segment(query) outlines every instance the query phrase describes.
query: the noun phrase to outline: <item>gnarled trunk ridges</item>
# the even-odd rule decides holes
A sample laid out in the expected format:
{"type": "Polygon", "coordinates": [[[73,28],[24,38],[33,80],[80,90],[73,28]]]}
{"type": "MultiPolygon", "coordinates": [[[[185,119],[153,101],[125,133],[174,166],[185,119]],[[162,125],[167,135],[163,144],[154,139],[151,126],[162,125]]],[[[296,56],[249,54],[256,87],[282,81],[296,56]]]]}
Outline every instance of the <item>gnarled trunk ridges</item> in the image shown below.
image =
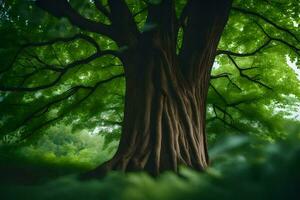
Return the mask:
{"type": "MultiPolygon", "coordinates": [[[[135,55],[136,60],[133,67],[135,72],[126,82],[126,97],[123,133],[120,143],[119,148],[115,156],[101,167],[106,171],[112,169],[126,171],[146,170],[152,174],[156,175],[163,171],[168,170],[177,171],[180,164],[186,165],[199,170],[204,169],[208,164],[208,160],[205,135],[205,102],[208,86],[207,77],[203,79],[205,83],[195,86],[184,79],[178,67],[178,62],[175,58],[174,52],[166,51],[164,46],[151,46],[147,46],[147,50],[138,50],[135,55]]],[[[208,71],[210,67],[206,67],[208,71]]]]}
{"type": "Polygon", "coordinates": [[[164,9],[169,10],[171,5],[166,3],[157,9],[153,6],[149,11],[148,21],[157,25],[154,29],[140,34],[139,38],[133,44],[125,53],[122,61],[125,66],[126,88],[124,117],[121,140],[117,151],[114,157],[90,173],[91,177],[102,175],[111,170],[128,171],[139,171],[144,170],[155,175],[167,170],[178,171],[179,165],[185,165],[201,171],[208,166],[208,157],[205,130],[206,99],[208,91],[211,69],[219,40],[227,19],[230,6],[230,0],[214,1],[207,3],[195,0],[190,0],[190,11],[187,16],[188,22],[180,55],[176,54],[176,36],[177,31],[174,12],[162,19],[164,9]],[[199,16],[209,18],[198,20],[199,16]],[[203,12],[200,16],[198,12],[203,12]]]}

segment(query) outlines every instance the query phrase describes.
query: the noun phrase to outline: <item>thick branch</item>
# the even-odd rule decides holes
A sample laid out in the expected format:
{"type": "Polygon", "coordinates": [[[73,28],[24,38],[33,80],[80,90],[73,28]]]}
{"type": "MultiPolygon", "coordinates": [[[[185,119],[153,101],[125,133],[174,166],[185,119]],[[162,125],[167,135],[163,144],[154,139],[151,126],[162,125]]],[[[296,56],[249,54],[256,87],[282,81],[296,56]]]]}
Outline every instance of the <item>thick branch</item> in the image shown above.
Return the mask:
{"type": "Polygon", "coordinates": [[[231,0],[217,1],[218,0],[205,1],[191,0],[188,9],[187,16],[184,18],[187,18],[187,23],[186,27],[184,31],[182,48],[179,56],[183,73],[188,80],[195,81],[199,80],[199,75],[204,76],[208,76],[210,70],[213,63],[216,52],[217,46],[223,30],[227,21],[231,4],[231,0]]]}
{"type": "Polygon", "coordinates": [[[111,26],[110,26],[97,22],[87,19],[82,16],[75,10],[70,5],[67,0],[37,0],[36,3],[37,6],[45,10],[56,17],[60,18],[65,17],[74,25],[84,30],[85,30],[97,33],[113,38],[111,26]]]}
{"type": "Polygon", "coordinates": [[[100,0],[94,0],[94,4],[97,9],[103,14],[110,19],[111,19],[111,15],[109,11],[107,9],[102,3],[100,0]]]}
{"type": "Polygon", "coordinates": [[[111,14],[111,19],[113,30],[114,37],[117,42],[120,46],[131,46],[131,44],[135,43],[138,37],[139,33],[137,26],[131,13],[125,1],[126,0],[108,0],[108,4],[110,8],[111,14]]]}
{"type": "Polygon", "coordinates": [[[191,3],[191,1],[188,1],[184,7],[179,17],[178,22],[178,28],[183,27],[185,30],[186,24],[187,26],[188,17],[188,13],[190,9],[191,3]]]}

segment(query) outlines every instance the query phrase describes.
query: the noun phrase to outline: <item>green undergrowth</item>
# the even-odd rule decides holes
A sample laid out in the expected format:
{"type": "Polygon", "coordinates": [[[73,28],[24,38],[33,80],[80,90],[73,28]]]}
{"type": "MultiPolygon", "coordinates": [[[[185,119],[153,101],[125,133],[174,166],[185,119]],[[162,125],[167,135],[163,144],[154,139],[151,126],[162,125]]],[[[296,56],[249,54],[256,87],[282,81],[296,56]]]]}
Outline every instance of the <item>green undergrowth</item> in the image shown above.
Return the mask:
{"type": "Polygon", "coordinates": [[[136,173],[124,174],[112,172],[103,179],[99,180],[80,181],[77,175],[91,167],[86,165],[77,165],[66,162],[55,163],[55,162],[38,161],[32,158],[29,160],[21,156],[21,154],[15,154],[12,159],[5,159],[1,156],[2,175],[0,191],[1,195],[1,199],[41,199],[45,200],[56,199],[72,200],[77,199],[132,200],[162,200],[169,199],[176,200],[211,199],[294,199],[299,195],[300,172],[299,170],[300,164],[300,133],[296,131],[284,140],[271,143],[262,142],[254,138],[243,136],[228,136],[220,139],[210,148],[211,166],[206,171],[201,173],[185,168],[181,168],[179,176],[171,172],[167,172],[156,178],[151,177],[144,173],[136,173]],[[6,165],[7,171],[2,167],[6,165]],[[7,178],[3,178],[5,173],[7,178]],[[20,159],[15,159],[19,156],[20,159]]]}

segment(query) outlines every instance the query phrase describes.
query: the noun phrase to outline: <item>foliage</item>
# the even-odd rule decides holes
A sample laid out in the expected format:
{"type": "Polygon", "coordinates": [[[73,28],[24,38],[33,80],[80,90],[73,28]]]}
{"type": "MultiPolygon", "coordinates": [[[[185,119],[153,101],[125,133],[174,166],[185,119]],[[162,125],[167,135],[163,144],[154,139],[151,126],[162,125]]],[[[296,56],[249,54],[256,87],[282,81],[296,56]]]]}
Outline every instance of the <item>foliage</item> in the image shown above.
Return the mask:
{"type": "Polygon", "coordinates": [[[35,144],[25,145],[19,149],[19,155],[30,160],[32,159],[47,163],[58,164],[62,163],[67,164],[67,163],[81,166],[85,168],[90,168],[94,167],[108,159],[115,153],[116,148],[118,144],[116,141],[105,141],[108,139],[101,135],[92,135],[87,132],[87,130],[82,130],[75,133],[71,133],[71,127],[56,127],[50,129],[47,133],[40,138],[35,144]]]}
{"type": "MultiPolygon", "coordinates": [[[[295,199],[299,194],[297,184],[300,180],[300,176],[298,168],[300,164],[300,151],[299,146],[300,138],[299,131],[290,132],[288,139],[271,144],[245,136],[232,136],[224,137],[222,141],[212,147],[210,153],[213,161],[212,166],[203,173],[196,172],[185,168],[181,169],[181,177],[168,172],[155,179],[143,173],[134,173],[126,175],[118,173],[113,173],[101,180],[79,181],[76,174],[61,176],[57,178],[48,179],[40,181],[37,180],[29,185],[17,184],[13,182],[9,183],[1,181],[1,185],[0,190],[2,199],[49,199],[100,199],[138,200],[183,199],[272,199],[295,199]]],[[[38,174],[42,177],[49,176],[49,172],[44,170],[44,175],[38,174]]]]}
{"type": "MultiPolygon", "coordinates": [[[[74,199],[74,194],[79,199],[196,199],[200,197],[207,199],[284,199],[291,199],[295,192],[295,184],[299,179],[299,138],[300,74],[299,70],[300,6],[298,0],[235,0],[228,23],[220,41],[218,54],[212,71],[211,82],[207,104],[207,124],[208,138],[211,148],[210,153],[213,160],[212,167],[202,174],[182,168],[182,178],[168,172],[156,180],[144,174],[132,174],[127,176],[120,174],[112,174],[102,181],[79,182],[73,175],[51,180],[53,176],[64,174],[72,168],[77,172],[87,168],[92,168],[112,156],[116,148],[121,126],[125,85],[122,63],[113,53],[122,52],[126,47],[119,47],[109,38],[77,28],[66,19],[57,19],[35,6],[33,1],[6,0],[1,2],[0,16],[0,156],[2,173],[12,175],[18,179],[24,169],[28,175],[36,174],[35,179],[51,176],[50,180],[41,180],[42,184],[29,186],[2,184],[0,190],[3,196],[12,199],[28,198],[33,199],[74,199]]],[[[72,7],[85,17],[108,25],[110,22],[104,14],[99,12],[92,1],[70,0],[72,7]]],[[[126,0],[140,31],[151,29],[151,24],[145,23],[147,13],[145,1],[126,0]]],[[[176,0],[177,16],[181,13],[186,1],[176,0]]],[[[182,40],[182,28],[178,38],[178,49],[182,40]]],[[[160,1],[147,1],[157,5],[160,1]]],[[[100,1],[105,5],[107,1],[100,1]]]]}
{"type": "MultiPolygon", "coordinates": [[[[0,130],[3,143],[13,143],[20,140],[30,139],[45,132],[52,127],[61,124],[72,125],[73,129],[79,129],[85,128],[91,130],[98,128],[101,133],[114,132],[117,139],[120,131],[120,123],[122,119],[124,89],[123,72],[122,65],[118,58],[112,55],[96,56],[99,47],[101,51],[111,50],[122,51],[123,47],[119,47],[109,38],[81,30],[71,25],[68,20],[55,18],[36,7],[32,1],[18,1],[12,0],[2,3],[1,12],[1,48],[0,105],[1,113],[0,130]],[[50,41],[45,44],[40,42],[50,41]]],[[[284,130],[293,121],[293,117],[299,108],[299,76],[294,72],[299,64],[299,33],[297,29],[300,20],[298,15],[299,5],[296,1],[260,1],[249,0],[234,2],[230,18],[219,45],[219,51],[212,73],[211,87],[208,99],[208,123],[209,139],[214,140],[221,132],[230,133],[236,132],[254,134],[267,140],[285,137],[284,130]]],[[[74,0],[70,2],[75,9],[85,17],[106,24],[110,24],[106,16],[98,12],[92,0],[82,3],[74,0]]],[[[145,26],[146,6],[145,2],[132,0],[127,2],[130,9],[134,16],[140,30],[145,26]]],[[[176,1],[177,15],[181,13],[186,1],[176,1]]]]}

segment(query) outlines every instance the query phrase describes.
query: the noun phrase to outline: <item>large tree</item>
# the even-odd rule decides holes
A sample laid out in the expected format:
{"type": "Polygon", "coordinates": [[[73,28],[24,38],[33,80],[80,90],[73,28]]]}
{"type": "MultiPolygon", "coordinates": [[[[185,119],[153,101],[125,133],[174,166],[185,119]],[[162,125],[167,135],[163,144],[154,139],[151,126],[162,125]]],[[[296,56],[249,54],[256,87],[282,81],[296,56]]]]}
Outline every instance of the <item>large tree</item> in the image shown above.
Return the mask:
{"type": "MultiPolygon", "coordinates": [[[[9,46],[18,46],[22,41],[22,45],[7,52],[8,57],[2,56],[6,64],[1,67],[1,76],[0,91],[5,93],[0,97],[11,103],[9,109],[17,105],[19,117],[15,117],[13,123],[3,123],[2,130],[8,133],[14,132],[15,140],[26,140],[41,128],[59,120],[92,96],[99,87],[125,77],[124,115],[122,123],[116,113],[105,112],[102,122],[115,126],[122,125],[120,144],[114,157],[93,171],[90,175],[96,176],[111,170],[132,171],[144,170],[154,175],[166,170],[178,171],[178,165],[185,165],[198,170],[204,170],[209,164],[207,149],[206,128],[206,114],[209,85],[219,100],[211,100],[210,109],[214,114],[207,122],[218,120],[237,130],[241,129],[232,123],[232,108],[238,118],[245,114],[251,121],[255,112],[240,108],[244,103],[249,108],[249,102],[262,100],[261,94],[272,93],[277,84],[271,84],[272,74],[268,73],[269,81],[260,80],[256,70],[261,62],[264,66],[272,64],[260,61],[268,59],[265,55],[271,52],[282,55],[295,62],[299,56],[299,34],[297,30],[299,19],[297,12],[300,4],[295,1],[282,2],[272,1],[251,1],[211,0],[203,1],[197,0],[177,1],[173,0],[149,1],[123,0],[93,1],[37,0],[34,5],[28,3],[30,12],[37,13],[37,19],[18,21],[20,14],[13,15],[10,11],[11,7],[18,6],[16,2],[4,3],[2,7],[2,27],[13,22],[15,26],[4,29],[8,38],[11,31],[17,30],[20,39],[13,45],[10,40],[9,46]],[[227,65],[234,66],[242,80],[248,81],[243,88],[233,81],[232,74],[226,71],[215,74],[211,73],[215,58],[218,54],[225,70],[227,65]],[[225,99],[220,90],[224,89],[224,78],[239,93],[245,90],[250,92],[243,98],[225,99]],[[219,43],[231,10],[232,24],[231,29],[222,35],[228,39],[219,43]],[[211,82],[215,80],[223,79],[217,89],[211,82]],[[244,38],[239,36],[244,29],[248,32],[244,38]],[[273,13],[270,18],[264,8],[273,13]],[[255,88],[249,88],[249,83],[255,84],[255,88]],[[31,42],[24,41],[25,37],[30,38],[31,42]],[[33,110],[25,108],[29,103],[33,110]],[[250,94],[255,90],[259,95],[250,94]],[[12,99],[20,99],[16,104],[12,99]],[[271,47],[279,49],[268,51],[271,47]],[[44,11],[48,12],[52,16],[46,15],[44,11]],[[32,41],[32,35],[37,37],[32,41]],[[242,44],[237,43],[242,38],[242,44]],[[101,71],[96,70],[101,65],[101,71]]],[[[123,108],[119,103],[111,104],[110,99],[122,96],[122,86],[119,82],[104,89],[105,95],[93,99],[91,103],[102,109],[119,111],[123,108]],[[109,109],[104,105],[111,105],[109,109]]],[[[299,91],[290,89],[286,95],[293,94],[297,100],[299,91]]],[[[94,113],[98,111],[82,108],[85,112],[94,113]]],[[[276,97],[282,100],[283,91],[276,97]]],[[[94,123],[98,124],[98,119],[90,118],[94,123]]],[[[265,120],[264,125],[274,128],[265,120]]],[[[78,115],[78,120],[82,118],[82,111],[78,115]]],[[[10,134],[3,134],[3,139],[7,138],[10,134]]],[[[266,72],[258,72],[264,76],[266,72]]],[[[71,123],[77,120],[72,118],[71,123]]]]}

